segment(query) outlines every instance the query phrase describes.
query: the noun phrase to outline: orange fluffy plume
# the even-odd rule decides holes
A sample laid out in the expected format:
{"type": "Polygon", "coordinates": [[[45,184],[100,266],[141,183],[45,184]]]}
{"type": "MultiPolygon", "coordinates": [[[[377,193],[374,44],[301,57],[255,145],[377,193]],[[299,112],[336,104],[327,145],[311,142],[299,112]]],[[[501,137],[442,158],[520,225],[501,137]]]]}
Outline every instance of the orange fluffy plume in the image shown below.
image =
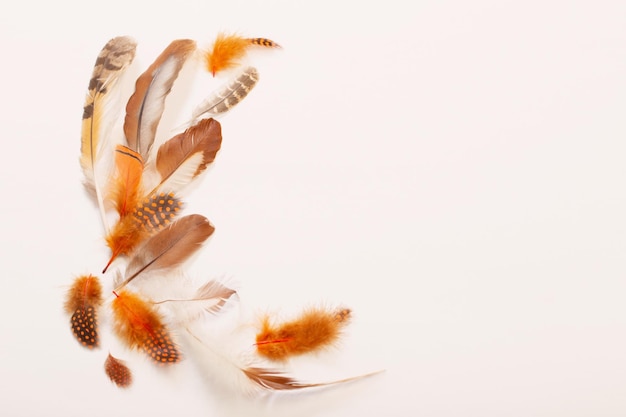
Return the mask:
{"type": "Polygon", "coordinates": [[[129,348],[143,350],[156,364],[171,364],[181,361],[181,356],[160,316],[155,312],[152,306],[137,295],[124,290],[119,293],[113,293],[117,296],[112,303],[114,322],[114,330],[117,335],[129,348]]]}
{"type": "Polygon", "coordinates": [[[91,349],[99,346],[99,341],[97,325],[97,308],[102,304],[102,291],[100,283],[98,279],[91,275],[77,277],[66,296],[65,308],[66,312],[71,315],[71,327],[74,335],[79,342],[84,346],[91,349]]]}
{"type": "Polygon", "coordinates": [[[271,360],[282,361],[294,356],[318,351],[331,345],[338,340],[343,326],[348,323],[351,311],[347,309],[339,309],[331,311],[320,308],[309,308],[294,320],[277,325],[272,323],[269,317],[265,316],[262,321],[262,327],[256,338],[257,353],[271,360]]]}
{"type": "Polygon", "coordinates": [[[118,359],[114,357],[109,353],[104,365],[105,372],[112,382],[116,384],[119,388],[126,388],[132,384],[132,374],[130,369],[126,366],[125,362],[118,359]]]}
{"type": "Polygon", "coordinates": [[[246,54],[250,47],[258,46],[262,47],[281,48],[277,43],[265,38],[247,38],[234,34],[219,33],[215,40],[211,49],[205,53],[205,58],[207,69],[214,76],[219,72],[237,67],[241,63],[239,62],[246,54]]]}

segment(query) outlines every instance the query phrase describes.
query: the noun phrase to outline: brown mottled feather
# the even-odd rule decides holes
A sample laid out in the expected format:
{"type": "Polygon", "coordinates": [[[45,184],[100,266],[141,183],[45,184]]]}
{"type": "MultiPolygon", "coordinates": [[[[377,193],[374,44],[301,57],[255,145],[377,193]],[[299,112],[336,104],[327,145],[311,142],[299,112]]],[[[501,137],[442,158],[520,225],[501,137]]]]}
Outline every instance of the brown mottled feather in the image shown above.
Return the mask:
{"type": "Polygon", "coordinates": [[[129,387],[132,383],[132,373],[130,369],[126,366],[125,362],[118,359],[114,357],[109,353],[104,365],[105,372],[112,382],[116,384],[119,388],[125,388],[129,387]]]}
{"type": "Polygon", "coordinates": [[[98,279],[91,275],[77,277],[66,296],[65,311],[71,315],[70,321],[73,334],[81,345],[88,348],[94,348],[99,346],[98,326],[97,317],[97,309],[102,303],[102,290],[101,285],[98,279]]]}
{"type": "Polygon", "coordinates": [[[230,81],[212,94],[193,110],[192,119],[196,120],[201,117],[210,117],[225,113],[242,101],[252,90],[256,85],[259,79],[259,74],[255,67],[246,67],[230,81]]]}

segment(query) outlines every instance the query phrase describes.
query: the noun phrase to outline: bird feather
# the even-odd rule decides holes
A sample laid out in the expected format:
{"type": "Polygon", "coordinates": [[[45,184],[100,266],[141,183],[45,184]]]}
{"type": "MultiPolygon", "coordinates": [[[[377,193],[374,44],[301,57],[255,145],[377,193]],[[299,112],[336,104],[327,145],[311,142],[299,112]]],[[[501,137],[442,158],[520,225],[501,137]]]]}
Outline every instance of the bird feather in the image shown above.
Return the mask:
{"type": "Polygon", "coordinates": [[[128,146],[142,155],[145,161],[148,161],[149,151],[155,139],[156,131],[164,110],[166,99],[183,66],[196,47],[195,41],[187,39],[174,40],[141,76],[137,79],[134,93],[130,98],[126,107],[126,115],[124,123],[124,131],[128,146]]]}
{"type": "Polygon", "coordinates": [[[192,111],[192,119],[196,120],[202,117],[213,117],[225,113],[242,101],[256,85],[259,79],[259,75],[256,68],[249,66],[244,69],[234,76],[232,80],[225,84],[207,98],[192,111]]]}
{"type": "Polygon", "coordinates": [[[195,253],[203,242],[213,233],[214,228],[205,216],[193,214],[181,218],[148,239],[135,251],[129,262],[126,272],[126,279],[118,288],[122,287],[135,278],[141,273],[172,268],[182,263],[195,253]]]}
{"type": "Polygon", "coordinates": [[[221,146],[222,140],[220,123],[213,119],[202,119],[196,124],[190,127],[183,132],[171,138],[160,146],[156,158],[156,168],[160,176],[160,182],[155,189],[164,192],[176,192],[189,183],[204,171],[209,163],[213,162],[221,146]]]}
{"type": "Polygon", "coordinates": [[[115,95],[112,91],[120,77],[135,57],[136,43],[132,38],[121,36],[112,39],[103,47],[96,60],[88,88],[83,110],[81,136],[81,150],[80,163],[85,179],[85,187],[94,194],[101,213],[103,224],[108,229],[102,195],[98,178],[100,173],[96,171],[101,158],[106,155],[107,150],[104,144],[109,138],[110,129],[113,124],[111,118],[116,116],[111,109],[114,105],[113,99],[115,95]]]}

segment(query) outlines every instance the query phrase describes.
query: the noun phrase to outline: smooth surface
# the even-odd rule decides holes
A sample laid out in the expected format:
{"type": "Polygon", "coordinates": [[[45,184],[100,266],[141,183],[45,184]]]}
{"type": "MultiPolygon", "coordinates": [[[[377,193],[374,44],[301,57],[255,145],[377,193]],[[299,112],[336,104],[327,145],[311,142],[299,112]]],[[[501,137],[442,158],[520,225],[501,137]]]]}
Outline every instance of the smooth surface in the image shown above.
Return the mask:
{"type": "MultiPolygon", "coordinates": [[[[0,153],[3,297],[0,306],[0,414],[8,416],[218,416],[622,416],[626,414],[626,164],[626,2],[387,1],[383,2],[202,1],[152,2],[141,7],[132,2],[81,3],[62,1],[4,5],[0,24],[3,87],[0,102],[4,149],[0,153]],[[344,303],[354,310],[354,321],[338,349],[298,363],[303,373],[321,381],[386,368],[385,373],[353,385],[324,392],[246,401],[216,389],[220,382],[205,380],[212,371],[188,361],[178,370],[167,373],[137,361],[134,388],[124,392],[113,387],[101,370],[108,351],[86,352],[73,341],[62,305],[65,290],[77,274],[98,271],[107,258],[97,211],[83,191],[78,160],[82,103],[96,55],[110,37],[126,34],[138,39],[138,68],[144,68],[173,39],[189,36],[207,46],[220,29],[280,42],[284,49],[250,57],[262,76],[258,86],[245,101],[223,120],[224,142],[215,164],[188,198],[188,211],[207,215],[217,231],[188,270],[197,279],[226,277],[236,281],[245,310],[292,312],[309,303],[344,303]]],[[[179,101],[191,106],[209,91],[179,101]]]]}

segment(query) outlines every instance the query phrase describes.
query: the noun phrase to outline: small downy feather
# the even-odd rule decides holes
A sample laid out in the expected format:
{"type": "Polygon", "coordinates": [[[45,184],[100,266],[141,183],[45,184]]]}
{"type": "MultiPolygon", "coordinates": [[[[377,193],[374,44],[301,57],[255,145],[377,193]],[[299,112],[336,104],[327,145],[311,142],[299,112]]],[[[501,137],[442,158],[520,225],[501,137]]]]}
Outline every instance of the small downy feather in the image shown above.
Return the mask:
{"type": "Polygon", "coordinates": [[[172,42],[143,74],[137,79],[134,93],[130,98],[126,107],[126,115],[124,123],[124,131],[128,146],[142,155],[144,161],[148,161],[149,151],[155,139],[156,131],[164,110],[165,101],[181,69],[196,47],[195,40],[181,39],[172,42]]]}
{"type": "Polygon", "coordinates": [[[350,310],[345,308],[337,309],[333,311],[321,308],[309,308],[294,320],[279,324],[273,324],[269,316],[265,316],[262,321],[262,327],[256,337],[256,347],[259,354],[269,360],[282,361],[294,356],[315,352],[330,346],[337,341],[341,333],[342,328],[349,322],[350,310]]]}
{"type": "Polygon", "coordinates": [[[130,369],[126,366],[125,362],[114,357],[109,353],[104,365],[105,372],[112,382],[116,385],[121,388],[125,388],[129,387],[132,383],[132,373],[130,369]]]}
{"type": "Polygon", "coordinates": [[[245,68],[233,77],[233,79],[214,92],[193,110],[192,115],[192,120],[197,120],[202,117],[214,117],[225,113],[242,101],[251,91],[256,85],[259,79],[258,71],[253,67],[250,66],[245,68]]]}
{"type": "Polygon", "coordinates": [[[239,65],[241,60],[246,54],[250,48],[256,46],[263,47],[280,48],[280,45],[266,38],[248,38],[233,34],[219,33],[216,38],[210,50],[205,53],[205,59],[207,70],[214,76],[219,72],[233,68],[239,65]]]}
{"type": "Polygon", "coordinates": [[[126,279],[118,288],[122,287],[138,276],[142,272],[161,270],[172,268],[181,264],[196,252],[200,246],[215,230],[206,217],[197,214],[193,214],[181,218],[148,239],[137,250],[129,262],[126,272],[126,279]]]}
{"type": "Polygon", "coordinates": [[[108,140],[110,126],[113,125],[115,115],[111,113],[113,90],[118,80],[125,70],[134,59],[136,47],[136,42],[131,38],[122,36],[111,39],[103,48],[99,54],[95,63],[83,110],[81,136],[81,153],[80,162],[85,178],[85,186],[94,193],[101,212],[103,223],[107,227],[106,220],[98,176],[97,168],[102,155],[109,150],[103,144],[108,140]]]}
{"type": "Polygon", "coordinates": [[[98,278],[92,275],[81,276],[76,279],[66,295],[65,310],[68,314],[71,314],[71,327],[74,335],[81,345],[91,349],[99,346],[98,326],[97,317],[97,310],[102,303],[102,288],[98,278]]]}
{"type": "Polygon", "coordinates": [[[160,183],[155,189],[166,192],[177,192],[196,178],[206,169],[207,165],[213,162],[221,146],[222,140],[220,123],[213,119],[202,119],[196,124],[162,144],[159,148],[156,159],[156,168],[160,176],[160,183]]]}
{"type": "Polygon", "coordinates": [[[181,361],[181,355],[162,319],[149,302],[145,301],[137,294],[124,290],[118,293],[113,292],[116,296],[111,305],[113,310],[114,326],[114,332],[126,346],[132,349],[140,349],[145,353],[155,362],[159,364],[172,364],[181,361]]]}

